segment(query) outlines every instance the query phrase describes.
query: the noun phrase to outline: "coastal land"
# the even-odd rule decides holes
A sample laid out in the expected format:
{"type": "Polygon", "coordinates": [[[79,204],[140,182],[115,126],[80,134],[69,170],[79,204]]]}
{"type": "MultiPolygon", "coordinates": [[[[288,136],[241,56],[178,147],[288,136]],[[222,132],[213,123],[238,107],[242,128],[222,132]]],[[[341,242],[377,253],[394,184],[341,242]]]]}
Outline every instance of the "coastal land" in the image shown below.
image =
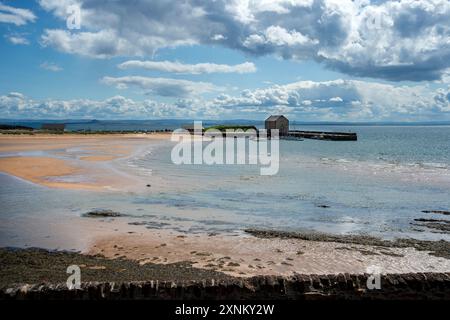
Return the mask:
{"type": "MultiPolygon", "coordinates": [[[[450,242],[443,240],[438,241],[409,239],[386,240],[367,236],[332,235],[314,232],[305,233],[260,229],[244,229],[234,233],[190,233],[164,228],[112,208],[106,210],[95,210],[65,219],[47,222],[60,234],[68,238],[77,236],[78,242],[70,246],[52,241],[31,243],[19,248],[0,248],[0,286],[4,292],[13,287],[20,288],[25,285],[64,283],[67,278],[66,269],[68,265],[78,264],[82,271],[82,282],[113,282],[121,283],[137,281],[201,281],[214,279],[218,281],[238,281],[262,276],[269,277],[291,277],[302,274],[312,275],[366,274],[370,266],[376,266],[385,274],[442,274],[448,290],[450,278],[450,242]]],[[[96,193],[101,197],[104,193],[135,194],[158,190],[158,177],[145,179],[120,170],[120,162],[146,150],[150,146],[169,141],[170,135],[166,133],[138,134],[85,135],[64,133],[60,135],[41,134],[33,135],[0,135],[0,172],[48,189],[96,193]]],[[[425,219],[441,221],[446,212],[424,212],[425,219]]],[[[449,234],[445,228],[441,232],[449,234]]]]}
{"type": "Polygon", "coordinates": [[[102,190],[114,188],[123,188],[134,181],[122,175],[112,175],[111,171],[96,165],[129,156],[140,147],[155,140],[167,139],[168,134],[118,134],[114,135],[98,134],[46,134],[24,135],[0,135],[0,154],[4,155],[0,159],[0,168],[2,172],[48,187],[75,189],[102,190]],[[57,177],[69,177],[80,175],[92,177],[91,182],[78,181],[77,183],[70,182],[70,178],[65,181],[58,181],[57,177]],[[38,154],[45,151],[45,156],[38,154]]]}

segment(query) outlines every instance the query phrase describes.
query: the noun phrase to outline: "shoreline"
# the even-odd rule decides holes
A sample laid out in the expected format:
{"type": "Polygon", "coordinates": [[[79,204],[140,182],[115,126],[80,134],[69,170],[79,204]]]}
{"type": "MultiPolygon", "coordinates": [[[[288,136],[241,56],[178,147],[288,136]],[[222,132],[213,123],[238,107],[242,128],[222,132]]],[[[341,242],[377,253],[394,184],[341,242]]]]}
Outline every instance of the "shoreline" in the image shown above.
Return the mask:
{"type": "Polygon", "coordinates": [[[442,300],[450,300],[450,272],[388,274],[380,273],[380,288],[376,290],[368,289],[369,274],[357,274],[343,273],[322,275],[297,273],[291,276],[259,276],[248,278],[235,278],[216,272],[193,268],[189,263],[182,263],[167,265],[149,264],[142,266],[125,259],[108,260],[98,256],[86,256],[75,253],[48,251],[40,249],[10,249],[0,248],[0,258],[3,267],[0,271],[0,300],[24,300],[63,299],[78,300],[93,299],[97,300],[135,299],[169,300],[174,299],[278,299],[335,300],[349,299],[356,300],[384,300],[392,298],[399,300],[417,300],[421,299],[442,300]],[[67,275],[65,267],[77,263],[82,270],[81,289],[69,290],[66,283],[67,275]],[[24,260],[34,262],[23,265],[24,260]],[[109,270],[109,276],[105,276],[105,270],[109,270]],[[5,279],[4,274],[8,274],[9,278],[5,279]],[[29,278],[32,281],[22,281],[29,278]]]}
{"type": "MultiPolygon", "coordinates": [[[[53,263],[48,263],[49,268],[38,265],[52,258],[46,255],[54,253],[60,263],[69,265],[74,264],[89,265],[82,261],[98,261],[91,264],[96,272],[88,281],[118,281],[146,281],[157,275],[166,274],[182,279],[186,273],[195,270],[196,274],[238,279],[247,279],[260,276],[271,277],[289,277],[299,274],[334,275],[346,273],[361,275],[367,273],[368,267],[376,266],[383,274],[430,273],[450,273],[450,257],[442,251],[432,252],[438,249],[444,250],[450,246],[448,241],[427,241],[427,247],[413,247],[417,243],[423,243],[412,239],[399,239],[392,241],[364,236],[332,235],[315,232],[295,234],[278,231],[252,231],[253,235],[246,233],[239,235],[188,234],[156,229],[144,229],[140,226],[124,224],[121,228],[119,223],[111,218],[108,222],[101,218],[85,218],[85,226],[91,225],[94,231],[101,226],[105,227],[90,240],[86,250],[79,251],[60,249],[19,248],[5,247],[0,249],[0,260],[3,268],[0,272],[0,280],[9,285],[16,283],[6,279],[22,279],[30,285],[36,283],[25,281],[29,275],[39,274],[52,283],[61,278],[54,278],[53,263]],[[124,261],[134,266],[130,269],[150,268],[155,272],[148,275],[139,272],[118,274],[113,267],[102,268],[106,265],[113,266],[119,265],[124,261]],[[6,267],[12,262],[17,264],[10,268],[6,267]],[[93,219],[94,225],[88,219],[93,219]]],[[[59,277],[67,277],[64,271],[59,277]]]]}
{"type": "Polygon", "coordinates": [[[287,276],[297,273],[314,274],[365,273],[370,266],[377,266],[389,273],[430,272],[450,272],[450,257],[448,253],[450,243],[444,240],[436,241],[426,241],[410,239],[399,239],[392,241],[365,236],[327,235],[317,232],[303,233],[304,237],[270,237],[246,233],[244,229],[241,234],[220,233],[216,234],[190,234],[167,229],[146,228],[142,225],[130,223],[127,228],[119,227],[118,232],[95,237],[85,254],[100,255],[113,259],[119,257],[137,261],[141,264],[152,263],[167,264],[188,261],[195,267],[222,272],[234,277],[248,277],[262,275],[272,275],[287,276]]]}
{"type": "MultiPolygon", "coordinates": [[[[2,245],[22,248],[39,247],[54,250],[68,250],[88,256],[100,255],[108,259],[125,259],[134,261],[140,265],[151,264],[167,265],[187,262],[197,269],[220,272],[232,277],[245,278],[256,276],[290,276],[296,273],[310,274],[365,273],[370,266],[378,266],[386,273],[450,272],[449,242],[444,240],[428,241],[410,239],[390,240],[359,235],[342,235],[313,232],[294,233],[279,231],[254,231],[242,229],[232,232],[192,232],[160,227],[157,221],[143,223],[138,219],[126,215],[122,216],[113,211],[103,210],[98,215],[85,213],[80,216],[69,216],[63,221],[50,222],[52,231],[43,225],[49,220],[26,220],[36,228],[41,230],[39,234],[21,241],[7,241],[2,245]]],[[[6,227],[16,228],[14,224],[7,224],[6,227]]]]}
{"type": "Polygon", "coordinates": [[[93,134],[85,135],[68,133],[62,134],[53,134],[40,133],[32,135],[8,135],[0,134],[0,171],[5,173],[46,187],[76,190],[107,191],[119,191],[134,190],[133,186],[140,182],[137,178],[108,166],[115,161],[131,157],[143,147],[143,143],[168,140],[170,136],[166,133],[136,134],[132,133],[102,134],[93,134]]]}

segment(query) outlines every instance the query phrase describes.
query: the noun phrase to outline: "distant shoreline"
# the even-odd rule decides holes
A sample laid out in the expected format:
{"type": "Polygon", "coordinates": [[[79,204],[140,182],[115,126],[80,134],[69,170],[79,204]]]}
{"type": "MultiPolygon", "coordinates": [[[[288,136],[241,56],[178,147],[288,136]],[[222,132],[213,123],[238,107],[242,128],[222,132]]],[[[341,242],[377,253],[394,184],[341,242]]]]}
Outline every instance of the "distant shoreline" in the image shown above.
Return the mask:
{"type": "MultiPolygon", "coordinates": [[[[149,119],[145,120],[137,119],[117,119],[113,120],[101,119],[92,119],[88,120],[80,119],[16,119],[0,119],[0,124],[14,124],[27,122],[30,123],[54,123],[77,124],[88,124],[109,123],[171,123],[169,122],[178,123],[191,123],[196,120],[201,120],[206,123],[223,124],[259,123],[264,125],[264,121],[259,119],[224,119],[220,120],[214,119],[200,119],[178,118],[149,119]]],[[[292,119],[290,124],[299,125],[379,125],[450,125],[450,121],[357,121],[353,122],[345,121],[304,121],[292,119]]]]}
{"type": "MultiPolygon", "coordinates": [[[[121,134],[144,133],[154,133],[169,132],[187,125],[193,125],[194,119],[170,119],[148,120],[87,120],[65,119],[42,119],[38,120],[22,119],[0,119],[0,134],[27,134],[46,133],[41,130],[42,124],[66,124],[65,134],[69,133],[86,134],[121,134]]],[[[300,121],[292,120],[290,123],[293,130],[302,130],[303,127],[312,129],[318,127],[381,127],[446,127],[450,126],[450,121],[397,122],[332,122],[310,121],[300,121]]],[[[260,128],[264,128],[264,121],[249,119],[219,120],[203,119],[202,121],[205,127],[218,126],[240,126],[245,125],[260,128]]],[[[62,134],[57,132],[51,134],[62,134]]]]}

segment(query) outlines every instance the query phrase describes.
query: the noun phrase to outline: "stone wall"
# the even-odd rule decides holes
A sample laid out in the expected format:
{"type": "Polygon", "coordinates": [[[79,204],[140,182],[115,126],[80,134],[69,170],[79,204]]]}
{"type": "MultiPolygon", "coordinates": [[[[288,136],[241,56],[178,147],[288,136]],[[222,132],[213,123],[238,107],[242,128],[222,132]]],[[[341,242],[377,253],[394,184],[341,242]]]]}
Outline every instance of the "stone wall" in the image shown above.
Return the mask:
{"type": "Polygon", "coordinates": [[[450,273],[410,273],[408,274],[390,274],[381,276],[381,289],[367,290],[367,283],[368,274],[357,275],[353,274],[323,275],[297,275],[290,277],[260,276],[251,278],[220,281],[209,280],[201,282],[165,282],[153,281],[121,283],[83,283],[80,290],[68,290],[65,284],[49,285],[26,285],[18,287],[0,289],[0,299],[31,299],[35,300],[60,299],[93,300],[112,299],[254,299],[301,299],[305,300],[340,299],[399,299],[403,300],[418,299],[441,299],[450,300],[450,273]]]}

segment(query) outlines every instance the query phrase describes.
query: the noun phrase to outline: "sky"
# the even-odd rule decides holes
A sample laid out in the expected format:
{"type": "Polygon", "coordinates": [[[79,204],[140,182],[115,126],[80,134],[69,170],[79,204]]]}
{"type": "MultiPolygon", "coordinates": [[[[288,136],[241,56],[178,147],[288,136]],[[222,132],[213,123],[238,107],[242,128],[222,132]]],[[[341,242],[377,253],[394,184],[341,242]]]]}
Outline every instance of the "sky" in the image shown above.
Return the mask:
{"type": "Polygon", "coordinates": [[[289,119],[303,121],[450,121],[450,0],[402,0],[396,1],[340,0],[82,0],[0,0],[0,119],[158,119],[162,118],[215,119],[262,119],[271,114],[285,114],[289,119]]]}

